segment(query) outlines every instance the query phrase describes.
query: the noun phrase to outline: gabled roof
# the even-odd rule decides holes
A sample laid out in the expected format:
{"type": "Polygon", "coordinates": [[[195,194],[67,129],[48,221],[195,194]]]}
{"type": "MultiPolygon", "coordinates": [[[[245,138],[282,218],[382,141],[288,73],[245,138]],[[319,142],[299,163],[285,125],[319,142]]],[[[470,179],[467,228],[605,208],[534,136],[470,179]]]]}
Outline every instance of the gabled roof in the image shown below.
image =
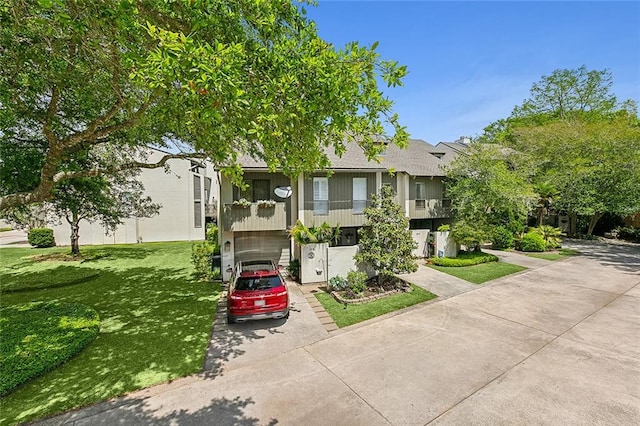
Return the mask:
{"type": "Polygon", "coordinates": [[[440,168],[445,164],[433,154],[436,150],[432,145],[422,140],[416,139],[410,139],[407,149],[402,149],[394,145],[388,145],[386,155],[382,156],[381,163],[388,169],[392,168],[399,172],[404,172],[412,176],[444,176],[444,171],[440,168]]]}
{"type": "Polygon", "coordinates": [[[456,141],[454,142],[440,142],[435,146],[435,150],[442,154],[441,158],[444,164],[447,165],[461,153],[462,153],[467,149],[468,145],[461,142],[456,141]]]}
{"type": "MultiPolygon", "coordinates": [[[[386,153],[380,157],[380,162],[368,161],[362,148],[355,142],[345,143],[345,151],[342,156],[337,156],[331,147],[327,149],[327,155],[332,165],[331,170],[360,170],[385,171],[392,169],[398,172],[404,172],[414,176],[445,176],[441,166],[448,164],[434,154],[442,151],[424,141],[419,139],[410,139],[407,149],[402,149],[392,143],[387,146],[386,153]]],[[[238,163],[245,169],[255,169],[266,170],[268,165],[262,160],[258,160],[246,155],[238,158],[238,163]]]]}

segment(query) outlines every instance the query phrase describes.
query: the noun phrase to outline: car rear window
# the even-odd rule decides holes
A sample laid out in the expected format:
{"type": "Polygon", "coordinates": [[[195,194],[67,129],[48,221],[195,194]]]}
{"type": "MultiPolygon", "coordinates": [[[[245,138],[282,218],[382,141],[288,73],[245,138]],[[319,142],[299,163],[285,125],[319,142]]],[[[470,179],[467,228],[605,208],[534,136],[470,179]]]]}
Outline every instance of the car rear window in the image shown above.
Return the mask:
{"type": "Polygon", "coordinates": [[[278,287],[283,285],[281,279],[277,276],[268,276],[264,277],[241,277],[236,281],[235,290],[266,290],[272,288],[278,287]]]}

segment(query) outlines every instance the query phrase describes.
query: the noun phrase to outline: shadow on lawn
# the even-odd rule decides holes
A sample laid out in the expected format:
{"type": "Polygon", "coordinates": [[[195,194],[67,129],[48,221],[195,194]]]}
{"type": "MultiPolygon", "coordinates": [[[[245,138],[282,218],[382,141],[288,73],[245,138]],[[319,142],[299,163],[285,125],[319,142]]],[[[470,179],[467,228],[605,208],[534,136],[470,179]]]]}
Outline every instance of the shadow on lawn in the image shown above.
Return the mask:
{"type": "Polygon", "coordinates": [[[101,271],[95,269],[85,268],[79,268],[76,266],[60,265],[55,267],[35,272],[13,272],[1,275],[0,293],[24,292],[38,290],[49,289],[88,283],[100,277],[101,271]]]}
{"type": "MultiPolygon", "coordinates": [[[[81,285],[69,285],[62,287],[2,294],[3,306],[36,301],[78,302],[92,307],[99,313],[101,321],[99,336],[88,347],[64,365],[19,387],[4,397],[0,423],[22,422],[45,415],[89,404],[134,390],[201,371],[217,302],[221,289],[209,283],[195,282],[190,279],[191,268],[136,267],[120,271],[109,270],[108,262],[101,268],[83,268],[100,275],[81,285]]],[[[20,278],[36,280],[50,271],[20,272],[20,278]]]]}

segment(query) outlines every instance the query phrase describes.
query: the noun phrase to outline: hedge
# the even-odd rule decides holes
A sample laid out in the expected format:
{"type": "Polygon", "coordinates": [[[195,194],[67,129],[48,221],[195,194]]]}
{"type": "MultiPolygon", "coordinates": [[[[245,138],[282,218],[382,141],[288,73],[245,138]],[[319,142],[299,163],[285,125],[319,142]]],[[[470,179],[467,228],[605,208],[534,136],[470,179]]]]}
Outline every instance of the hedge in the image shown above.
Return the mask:
{"type": "Polygon", "coordinates": [[[498,257],[492,254],[480,252],[460,252],[456,258],[449,258],[445,257],[439,258],[432,258],[431,261],[434,265],[449,267],[460,267],[476,265],[478,264],[498,261],[498,257]]]}
{"type": "Polygon", "coordinates": [[[28,233],[28,240],[29,244],[35,247],[40,248],[52,247],[56,245],[54,237],[53,230],[49,228],[31,228],[28,233]]]}
{"type": "Polygon", "coordinates": [[[529,232],[523,236],[520,242],[520,250],[526,252],[544,252],[546,248],[546,244],[543,237],[539,234],[535,232],[529,232]]]}

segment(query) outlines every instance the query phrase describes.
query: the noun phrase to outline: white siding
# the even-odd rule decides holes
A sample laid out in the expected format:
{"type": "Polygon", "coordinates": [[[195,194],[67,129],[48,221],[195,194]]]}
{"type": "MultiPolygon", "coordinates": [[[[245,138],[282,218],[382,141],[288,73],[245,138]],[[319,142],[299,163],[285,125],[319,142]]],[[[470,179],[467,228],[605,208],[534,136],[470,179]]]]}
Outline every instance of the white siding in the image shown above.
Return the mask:
{"type": "MultiPolygon", "coordinates": [[[[200,216],[202,220],[202,227],[196,227],[194,222],[194,175],[190,168],[192,163],[188,160],[177,159],[167,161],[171,171],[167,174],[163,168],[153,169],[143,169],[139,177],[145,188],[145,195],[150,196],[153,202],[163,205],[158,214],[150,218],[128,219],[119,227],[113,235],[106,236],[103,228],[98,222],[91,224],[83,220],[80,225],[80,245],[105,244],[162,241],[202,240],[204,236],[204,216],[205,202],[204,185],[200,185],[200,216]]],[[[52,226],[57,244],[62,245],[70,244],[70,228],[66,221],[61,224],[52,226]]],[[[212,178],[211,193],[207,202],[217,199],[218,185],[216,174],[211,166],[200,168],[201,176],[212,178]]],[[[165,153],[154,150],[147,161],[152,162],[158,161],[165,153]]]]}

